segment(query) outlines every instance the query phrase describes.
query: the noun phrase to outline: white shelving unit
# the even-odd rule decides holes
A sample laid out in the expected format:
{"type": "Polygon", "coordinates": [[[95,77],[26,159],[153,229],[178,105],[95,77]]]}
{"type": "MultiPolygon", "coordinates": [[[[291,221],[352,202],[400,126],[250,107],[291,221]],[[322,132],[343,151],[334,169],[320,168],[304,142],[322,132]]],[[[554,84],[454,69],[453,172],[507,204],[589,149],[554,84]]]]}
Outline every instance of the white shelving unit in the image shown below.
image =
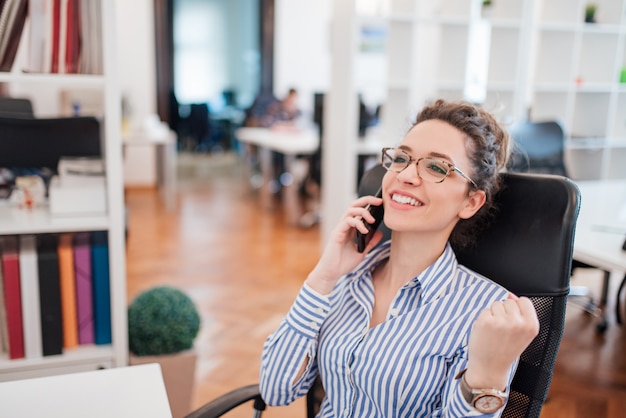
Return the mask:
{"type": "Polygon", "coordinates": [[[30,97],[37,117],[55,117],[50,107],[58,109],[58,99],[49,100],[57,96],[60,89],[97,89],[102,91],[104,116],[101,122],[103,130],[103,149],[107,179],[107,214],[102,216],[53,217],[45,207],[26,212],[7,206],[0,207],[0,235],[56,233],[86,231],[108,231],[112,340],[111,345],[82,345],[72,349],[66,349],[61,355],[11,360],[0,356],[0,381],[19,379],[128,365],[126,302],[126,271],[125,260],[123,182],[122,177],[121,106],[116,57],[115,2],[101,0],[102,11],[98,15],[102,22],[102,50],[104,66],[102,75],[28,74],[21,73],[20,57],[24,48],[26,36],[22,38],[15,65],[10,73],[0,73],[0,82],[7,83],[11,93],[30,97]],[[37,110],[46,109],[39,114],[37,110]]]}
{"type": "Polygon", "coordinates": [[[494,0],[488,10],[482,7],[482,0],[390,0],[390,12],[388,18],[388,96],[383,112],[384,137],[394,144],[407,129],[409,121],[426,102],[436,98],[463,99],[472,74],[478,55],[471,52],[469,41],[473,26],[480,22],[489,26],[488,54],[485,107],[505,122],[529,117],[533,120],[557,119],[563,123],[566,131],[570,175],[574,178],[603,178],[626,177],[626,83],[620,81],[620,74],[626,67],[626,0],[597,0],[596,23],[584,23],[586,0],[494,0]]]}
{"type": "Polygon", "coordinates": [[[584,23],[586,0],[569,2],[544,0],[537,3],[533,22],[535,41],[536,64],[533,73],[534,81],[529,102],[533,119],[557,119],[563,121],[568,139],[568,151],[566,155],[571,177],[583,179],[626,177],[626,83],[620,83],[620,73],[626,66],[626,0],[606,0],[594,1],[597,5],[596,23],[584,23]]]}

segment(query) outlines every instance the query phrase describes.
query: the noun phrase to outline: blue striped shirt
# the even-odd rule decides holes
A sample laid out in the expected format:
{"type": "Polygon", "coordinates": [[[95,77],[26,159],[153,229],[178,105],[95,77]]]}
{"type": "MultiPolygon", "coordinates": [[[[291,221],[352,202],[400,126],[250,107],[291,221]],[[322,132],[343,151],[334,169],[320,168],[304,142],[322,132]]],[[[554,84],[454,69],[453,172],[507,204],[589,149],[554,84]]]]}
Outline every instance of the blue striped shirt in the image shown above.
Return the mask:
{"type": "Polygon", "coordinates": [[[330,295],[320,295],[305,283],[290,310],[278,329],[267,338],[262,354],[260,384],[262,397],[270,405],[285,405],[306,394],[319,373],[326,392],[318,417],[455,417],[477,416],[496,417],[501,414],[482,415],[473,409],[462,396],[456,375],[467,366],[467,346],[472,323],[481,311],[495,301],[507,299],[506,289],[459,264],[449,244],[434,263],[403,286],[392,300],[386,321],[370,329],[370,321],[374,304],[374,291],[371,273],[375,267],[389,256],[391,242],[386,242],[371,252],[354,271],[341,278],[330,295]],[[306,371],[298,381],[293,382],[307,359],[306,371]]]}

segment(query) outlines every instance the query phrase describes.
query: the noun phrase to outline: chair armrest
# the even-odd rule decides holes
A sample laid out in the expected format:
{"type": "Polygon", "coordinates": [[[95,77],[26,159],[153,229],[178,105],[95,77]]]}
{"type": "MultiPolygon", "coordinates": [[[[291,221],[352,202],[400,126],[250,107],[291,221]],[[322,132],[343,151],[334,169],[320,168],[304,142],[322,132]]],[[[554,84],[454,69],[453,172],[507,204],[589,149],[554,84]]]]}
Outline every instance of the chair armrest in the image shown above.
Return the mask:
{"type": "Polygon", "coordinates": [[[249,401],[254,400],[254,409],[258,411],[263,411],[267,407],[261,397],[258,384],[250,385],[235,389],[213,400],[187,415],[185,418],[214,418],[219,417],[231,410],[249,401]]]}

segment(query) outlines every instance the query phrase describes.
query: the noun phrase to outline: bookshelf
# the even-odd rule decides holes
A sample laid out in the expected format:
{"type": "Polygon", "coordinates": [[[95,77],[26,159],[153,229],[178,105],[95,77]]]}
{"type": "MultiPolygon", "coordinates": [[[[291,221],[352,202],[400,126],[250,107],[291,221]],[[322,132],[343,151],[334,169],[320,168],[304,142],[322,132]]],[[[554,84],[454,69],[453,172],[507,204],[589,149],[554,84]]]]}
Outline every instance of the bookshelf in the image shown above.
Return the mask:
{"type": "Polygon", "coordinates": [[[28,211],[12,207],[5,203],[0,204],[0,235],[44,234],[97,231],[106,231],[108,239],[109,278],[112,343],[103,345],[87,344],[64,350],[63,354],[10,360],[5,352],[0,357],[0,381],[20,379],[128,365],[128,358],[126,304],[126,278],[124,229],[125,223],[123,193],[121,125],[121,99],[118,82],[118,67],[116,59],[115,2],[90,0],[89,3],[99,8],[96,14],[100,24],[89,27],[101,27],[101,71],[96,74],[70,74],[26,73],[22,70],[27,65],[29,52],[29,20],[26,21],[14,64],[9,72],[0,72],[0,82],[6,84],[11,95],[31,98],[36,117],[60,117],[59,92],[65,89],[92,89],[100,92],[103,117],[99,118],[101,123],[103,156],[105,162],[107,210],[103,215],[77,216],[55,216],[44,206],[28,211]]]}
{"type": "Polygon", "coordinates": [[[472,52],[469,43],[473,26],[481,20],[489,26],[490,36],[488,42],[485,108],[495,113],[500,120],[507,122],[528,117],[534,120],[556,119],[563,122],[568,139],[566,156],[572,178],[579,179],[626,177],[626,90],[626,82],[620,82],[622,70],[626,68],[626,0],[594,0],[597,5],[596,23],[584,23],[586,0],[494,0],[488,9],[482,8],[482,0],[390,0],[388,23],[388,93],[383,115],[383,126],[386,140],[394,144],[406,130],[410,119],[427,102],[437,98],[462,99],[472,78],[472,68],[476,63],[477,54],[472,52]]]}
{"type": "Polygon", "coordinates": [[[483,98],[486,107],[495,111],[503,119],[512,119],[522,112],[517,100],[524,88],[524,62],[526,58],[525,41],[528,30],[524,24],[529,12],[527,3],[513,0],[498,0],[489,10],[489,17],[484,16],[481,1],[453,0],[428,1],[424,0],[396,0],[390,2],[388,22],[388,96],[384,112],[383,124],[388,137],[396,140],[407,130],[409,121],[424,104],[437,98],[458,99],[463,98],[468,87],[478,79],[485,85],[487,95],[483,98]],[[487,50],[472,49],[469,41],[472,36],[480,36],[476,29],[485,24],[490,38],[478,43],[489,45],[487,50]],[[482,54],[483,61],[475,59],[482,54]],[[489,71],[481,71],[481,67],[489,71]]]}

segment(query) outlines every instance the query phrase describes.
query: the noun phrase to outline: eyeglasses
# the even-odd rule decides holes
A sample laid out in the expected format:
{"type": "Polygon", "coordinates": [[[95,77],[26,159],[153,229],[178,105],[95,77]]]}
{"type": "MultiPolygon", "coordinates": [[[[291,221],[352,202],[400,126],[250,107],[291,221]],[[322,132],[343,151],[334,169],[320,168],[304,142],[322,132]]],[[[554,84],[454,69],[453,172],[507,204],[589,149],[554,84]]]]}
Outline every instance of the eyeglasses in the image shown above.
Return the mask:
{"type": "Polygon", "coordinates": [[[389,171],[400,173],[408,167],[414,162],[416,163],[418,176],[423,180],[434,183],[441,183],[449,176],[452,171],[455,171],[468,181],[473,187],[478,188],[477,184],[473,180],[457,167],[448,162],[426,157],[415,159],[405,151],[397,148],[383,148],[382,153],[382,165],[389,171]]]}

